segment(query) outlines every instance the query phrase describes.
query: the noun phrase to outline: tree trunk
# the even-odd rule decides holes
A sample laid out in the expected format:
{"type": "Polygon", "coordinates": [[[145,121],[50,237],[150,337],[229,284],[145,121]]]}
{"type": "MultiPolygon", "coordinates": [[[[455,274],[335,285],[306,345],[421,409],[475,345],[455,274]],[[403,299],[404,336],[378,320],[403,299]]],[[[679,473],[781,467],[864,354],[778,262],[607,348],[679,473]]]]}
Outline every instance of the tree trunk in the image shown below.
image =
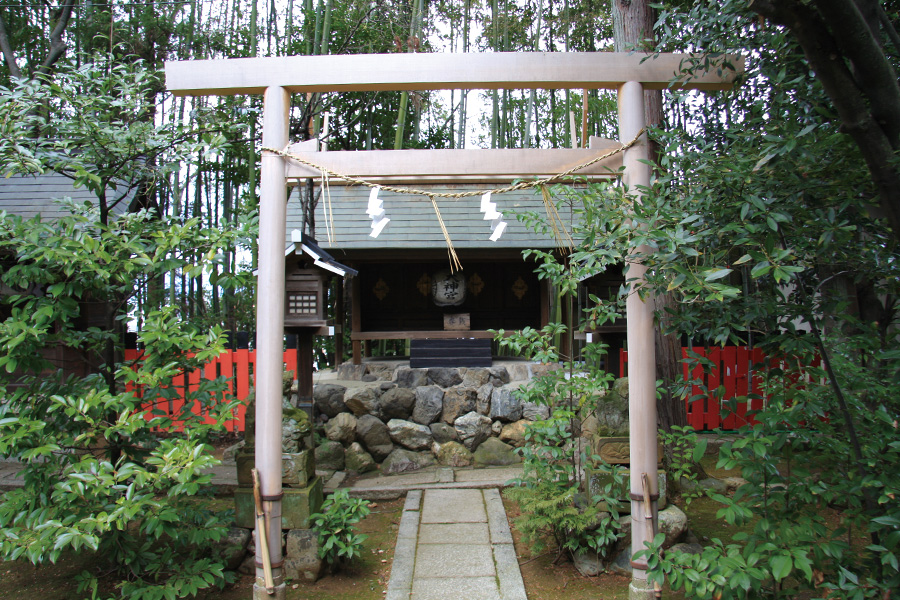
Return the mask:
{"type": "MultiPolygon", "coordinates": [[[[821,0],[808,4],[792,0],[753,0],[748,7],[767,19],[788,29],[801,47],[810,66],[832,102],[842,124],[842,131],[852,137],[868,167],[872,180],[878,190],[881,211],[892,229],[894,240],[900,239],[900,170],[894,157],[900,146],[900,83],[882,44],[880,31],[876,31],[868,4],[843,0],[821,0]]],[[[890,40],[898,36],[888,20],[884,26],[890,40]]]]}

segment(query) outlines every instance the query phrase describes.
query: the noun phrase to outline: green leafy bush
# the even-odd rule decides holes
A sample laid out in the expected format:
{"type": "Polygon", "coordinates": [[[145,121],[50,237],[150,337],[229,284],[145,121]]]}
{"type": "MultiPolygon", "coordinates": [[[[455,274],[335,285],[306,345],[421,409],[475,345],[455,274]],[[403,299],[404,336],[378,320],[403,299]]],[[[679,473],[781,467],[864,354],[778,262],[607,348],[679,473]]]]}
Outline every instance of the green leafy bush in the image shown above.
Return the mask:
{"type": "Polygon", "coordinates": [[[195,222],[170,226],[136,215],[124,216],[108,227],[98,223],[89,209],[77,209],[75,214],[52,224],[9,218],[0,226],[0,249],[14,249],[18,260],[0,272],[3,284],[20,289],[41,284],[47,293],[4,296],[5,319],[0,322],[0,342],[4,347],[0,411],[0,454],[22,461],[25,487],[7,492],[0,508],[0,553],[7,560],[24,559],[34,563],[55,562],[65,551],[92,552],[98,556],[98,571],[85,572],[80,579],[82,593],[96,592],[98,572],[118,574],[118,594],[125,599],[186,597],[212,585],[222,585],[230,578],[211,548],[225,535],[231,514],[211,510],[209,499],[210,468],[218,463],[208,442],[232,415],[236,402],[227,397],[224,377],[189,390],[182,411],[170,416],[143,409],[142,402],[171,394],[173,379],[195,369],[224,349],[221,331],[193,328],[173,306],[146,313],[139,339],[150,350],[143,361],[105,363],[100,373],[79,378],[53,373],[41,349],[56,344],[91,355],[102,355],[116,332],[80,326],[81,298],[125,299],[136,283],[178,263],[179,248],[215,243],[216,235],[198,229],[195,222]],[[131,385],[143,387],[143,400],[127,389],[131,385]],[[174,434],[174,420],[181,422],[184,431],[174,434]]]}
{"type": "Polygon", "coordinates": [[[346,489],[338,489],[324,501],[322,512],[311,515],[311,521],[318,534],[319,544],[318,554],[329,566],[332,570],[337,570],[355,557],[360,555],[362,545],[368,536],[356,532],[354,526],[371,512],[367,500],[350,498],[349,493],[346,489]]]}
{"type": "MultiPolygon", "coordinates": [[[[613,381],[613,376],[598,367],[605,345],[598,343],[588,345],[585,354],[595,359],[578,364],[568,361],[534,379],[516,392],[518,400],[548,407],[548,418],[529,423],[526,427],[524,446],[517,450],[524,458],[523,475],[504,491],[505,495],[519,503],[522,513],[515,522],[525,541],[530,544],[533,552],[544,551],[546,537],[556,543],[557,559],[589,550],[604,557],[618,538],[618,497],[622,481],[619,472],[605,465],[613,474],[613,482],[592,495],[585,478],[585,468],[601,467],[598,457],[591,456],[590,442],[580,437],[582,422],[595,408],[598,400],[613,381]]],[[[507,335],[503,330],[496,333],[501,346],[540,362],[554,364],[560,361],[559,342],[562,336],[570,334],[573,327],[558,323],[551,323],[539,330],[529,328],[507,335]]],[[[538,269],[539,277],[549,279],[559,291],[559,301],[565,301],[575,290],[574,284],[581,275],[579,267],[571,263],[564,265],[551,253],[527,251],[543,261],[538,269]]]]}
{"type": "MultiPolygon", "coordinates": [[[[696,483],[698,478],[696,466],[705,454],[707,443],[706,439],[699,439],[696,431],[690,426],[683,426],[673,425],[670,432],[661,429],[657,432],[661,443],[670,449],[666,466],[668,476],[681,489],[683,481],[696,483]]],[[[695,485],[692,491],[681,490],[681,497],[688,506],[691,501],[705,494],[705,490],[695,485]]]]}

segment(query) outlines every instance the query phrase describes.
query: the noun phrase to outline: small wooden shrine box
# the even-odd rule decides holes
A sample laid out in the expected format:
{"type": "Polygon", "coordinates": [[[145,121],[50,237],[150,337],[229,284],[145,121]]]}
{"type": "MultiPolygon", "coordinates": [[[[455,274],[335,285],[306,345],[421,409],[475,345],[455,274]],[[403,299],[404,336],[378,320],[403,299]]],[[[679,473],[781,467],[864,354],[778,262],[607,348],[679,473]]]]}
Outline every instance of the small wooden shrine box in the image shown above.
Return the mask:
{"type": "Polygon", "coordinates": [[[321,269],[295,268],[286,272],[285,293],[285,308],[284,323],[285,327],[310,327],[315,328],[327,326],[326,301],[326,287],[329,274],[321,269]]]}

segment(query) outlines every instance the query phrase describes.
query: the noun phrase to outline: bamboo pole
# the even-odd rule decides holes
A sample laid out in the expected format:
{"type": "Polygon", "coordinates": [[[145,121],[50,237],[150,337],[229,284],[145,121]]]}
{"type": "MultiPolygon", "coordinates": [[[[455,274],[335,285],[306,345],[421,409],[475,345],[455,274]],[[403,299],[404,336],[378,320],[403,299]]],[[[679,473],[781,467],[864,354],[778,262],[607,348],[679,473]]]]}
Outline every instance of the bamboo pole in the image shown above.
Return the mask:
{"type": "MultiPolygon", "coordinates": [[[[651,297],[643,301],[635,290],[644,280],[647,269],[643,264],[629,261],[627,277],[632,283],[626,306],[629,368],[630,462],[630,480],[632,527],[632,553],[640,551],[652,540],[657,518],[659,488],[657,466],[657,422],[653,301],[651,297]],[[644,490],[643,476],[647,474],[652,500],[649,516],[643,500],[644,490]]],[[[619,125],[621,139],[631,139],[644,127],[645,121],[642,84],[633,81],[622,84],[618,90],[619,125]]],[[[623,181],[635,203],[639,203],[643,192],[636,186],[650,186],[650,171],[646,161],[648,157],[646,133],[642,142],[626,150],[623,157],[624,169],[623,181]]],[[[632,562],[633,574],[628,597],[633,600],[653,598],[653,589],[647,583],[646,561],[632,562]]],[[[644,253],[649,248],[641,247],[637,250],[644,253]]]]}
{"type": "MultiPolygon", "coordinates": [[[[264,507],[268,520],[268,553],[272,563],[275,588],[274,596],[267,594],[263,570],[258,567],[253,592],[253,600],[284,599],[285,588],[282,564],[281,532],[281,454],[284,288],[286,208],[286,189],[284,177],[284,159],[270,152],[264,151],[261,158],[260,187],[260,230],[259,253],[259,269],[257,289],[265,292],[257,294],[257,339],[255,465],[260,474],[264,507]]],[[[270,87],[264,92],[263,147],[284,148],[288,140],[289,93],[282,87],[270,87]]],[[[262,564],[261,534],[257,533],[256,556],[257,564],[262,564]]]]}

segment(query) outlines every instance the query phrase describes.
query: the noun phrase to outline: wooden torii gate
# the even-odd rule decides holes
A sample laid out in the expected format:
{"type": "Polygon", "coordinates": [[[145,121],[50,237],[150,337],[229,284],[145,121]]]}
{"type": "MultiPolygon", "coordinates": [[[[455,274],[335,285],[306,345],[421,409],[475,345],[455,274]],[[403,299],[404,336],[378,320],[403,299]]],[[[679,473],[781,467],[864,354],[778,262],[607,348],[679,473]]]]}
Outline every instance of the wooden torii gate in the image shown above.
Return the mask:
{"type": "MultiPolygon", "coordinates": [[[[166,62],[166,87],[177,96],[264,94],[262,147],[280,149],[288,147],[290,94],[313,92],[468,89],[614,89],[618,91],[619,137],[624,143],[634,138],[645,126],[643,90],[668,88],[722,90],[732,86],[736,75],[744,69],[740,57],[720,57],[706,70],[687,79],[680,76],[695,57],[676,54],[604,53],[539,53],[399,54],[278,57],[166,62]]],[[[256,392],[256,466],[262,478],[264,505],[268,520],[268,552],[273,565],[281,564],[281,400],[287,180],[300,176],[296,166],[274,152],[263,151],[261,159],[256,392]]],[[[658,498],[654,330],[653,305],[632,292],[627,299],[627,335],[630,368],[629,393],[631,472],[632,548],[636,551],[653,539],[658,506],[654,499],[647,519],[642,474],[648,474],[651,497],[658,498]]],[[[547,165],[543,173],[560,172],[590,156],[591,150],[581,150],[583,158],[572,160],[571,150],[500,150],[478,150],[485,174],[508,175],[510,163],[525,159],[547,165]]],[[[645,135],[639,142],[623,152],[624,180],[635,203],[640,201],[640,187],[651,184],[645,135]]],[[[450,152],[431,164],[441,164],[442,173],[466,174],[467,150],[419,152],[450,152]]],[[[650,598],[653,592],[647,583],[646,565],[635,564],[629,597],[650,598]]],[[[274,568],[275,598],[285,598],[285,585],[281,568],[274,568]]],[[[258,567],[253,599],[270,598],[258,567]]],[[[383,155],[392,151],[357,152],[361,161],[384,161],[383,155]]],[[[646,269],[640,264],[632,264],[628,275],[642,281],[646,269]]],[[[257,537],[257,565],[261,564],[262,554],[257,537]]]]}

